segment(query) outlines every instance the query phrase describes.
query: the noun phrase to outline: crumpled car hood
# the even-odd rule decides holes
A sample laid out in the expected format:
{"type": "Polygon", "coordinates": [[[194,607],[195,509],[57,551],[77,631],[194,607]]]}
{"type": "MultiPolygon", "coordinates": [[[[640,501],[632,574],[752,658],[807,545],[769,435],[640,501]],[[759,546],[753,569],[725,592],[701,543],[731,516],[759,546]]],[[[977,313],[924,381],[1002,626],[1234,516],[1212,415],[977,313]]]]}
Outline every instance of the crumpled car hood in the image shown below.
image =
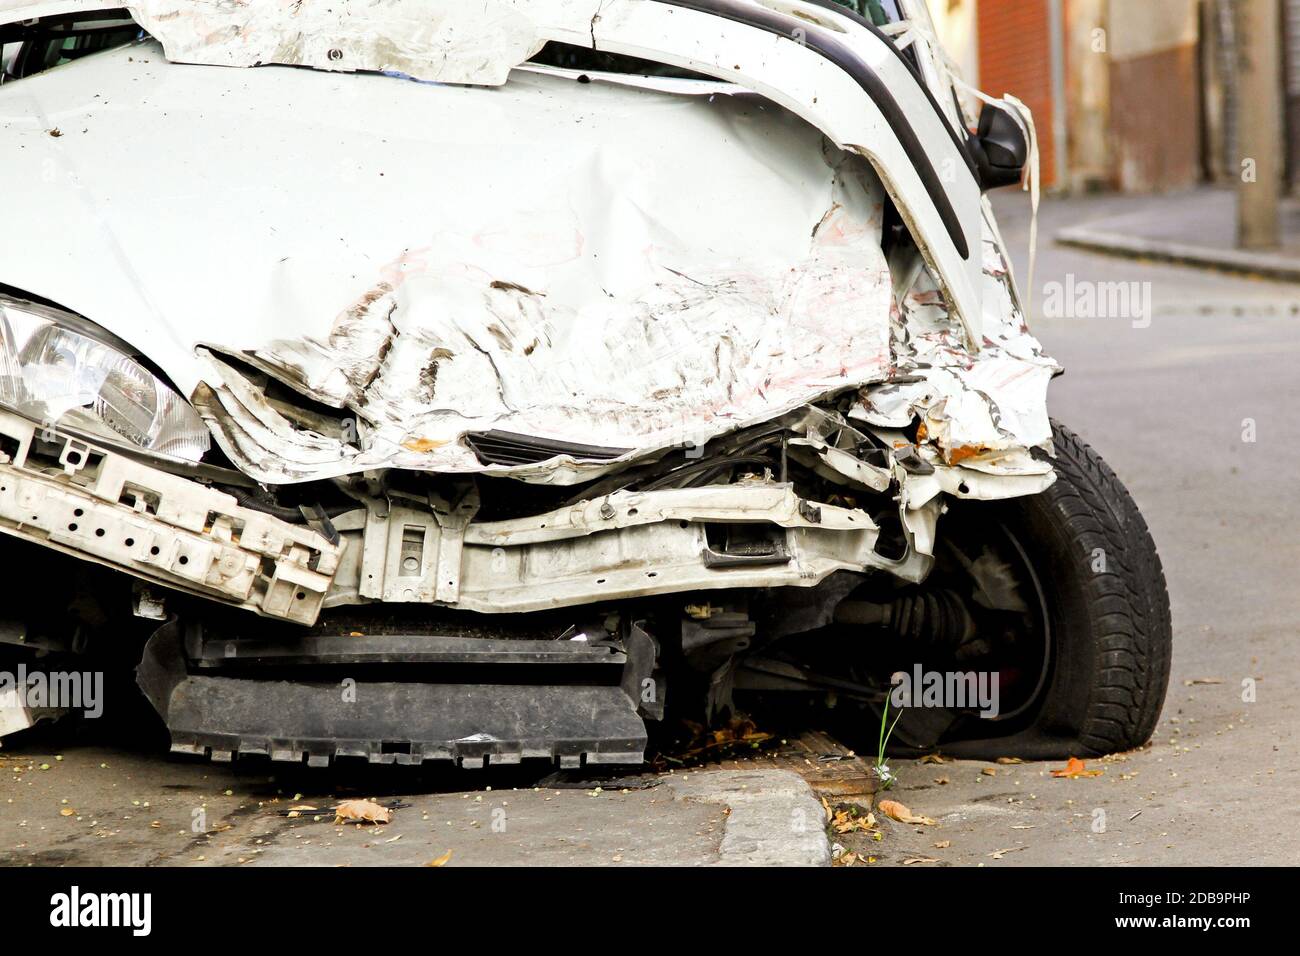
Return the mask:
{"type": "Polygon", "coordinates": [[[41,243],[12,228],[0,238],[1,281],[61,302],[137,346],[192,397],[230,458],[257,480],[285,484],[386,467],[452,472],[483,471],[558,483],[579,481],[641,456],[765,420],[830,394],[903,376],[906,383],[865,391],[857,416],[885,428],[927,414],[935,436],[965,459],[997,461],[1049,440],[1043,393],[1056,367],[1023,328],[996,241],[985,235],[985,349],[975,359],[936,292],[919,285],[897,291],[881,248],[884,191],[867,163],[839,149],[794,115],[727,84],[661,81],[577,82],[577,77],[525,68],[497,88],[446,86],[376,75],[331,75],[278,67],[239,71],[169,64],[156,43],[101,54],[0,90],[0,121],[13,181],[50,184],[11,195],[7,219],[45,234],[41,243]],[[487,430],[606,450],[600,461],[563,453],[538,463],[487,464],[464,439],[487,430]],[[261,373],[338,412],[342,432],[312,428],[267,399],[261,373]]]}
{"type": "MultiPolygon", "coordinates": [[[[188,393],[204,380],[227,402],[256,402],[206,350],[251,361],[327,404],[357,413],[364,449],[266,444],[283,462],[241,448],[261,475],[310,477],[382,465],[457,471],[482,467],[458,438],[466,431],[493,429],[628,450],[664,446],[773,415],[835,389],[880,377],[888,370],[889,275],[880,247],[881,196],[868,167],[828,145],[812,127],[755,97],[661,92],[524,72],[502,89],[430,86],[384,76],[337,77],[279,68],[239,71],[169,65],[152,44],[107,53],[38,78],[44,117],[36,122],[21,83],[0,92],[4,134],[19,144],[17,178],[37,181],[46,162],[76,176],[81,189],[57,191],[98,220],[57,265],[8,270],[6,281],[42,291],[96,318],[149,355],[188,393]],[[101,277],[66,268],[73,259],[130,268],[109,311],[101,277]]],[[[10,211],[14,222],[57,224],[60,233],[85,216],[41,207],[54,190],[39,190],[10,211]]],[[[7,265],[31,258],[5,240],[7,265]]]]}

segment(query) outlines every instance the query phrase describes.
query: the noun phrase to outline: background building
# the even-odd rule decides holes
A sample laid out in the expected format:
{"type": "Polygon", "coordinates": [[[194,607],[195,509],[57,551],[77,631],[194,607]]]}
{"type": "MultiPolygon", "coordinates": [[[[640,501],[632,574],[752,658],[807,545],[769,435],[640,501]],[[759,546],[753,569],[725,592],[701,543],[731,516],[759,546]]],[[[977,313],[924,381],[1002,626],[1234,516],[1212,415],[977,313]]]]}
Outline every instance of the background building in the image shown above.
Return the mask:
{"type": "MultiPolygon", "coordinates": [[[[1248,53],[1241,26],[1240,0],[929,0],[938,31],[969,82],[994,95],[1013,93],[1033,108],[1041,141],[1043,182],[1061,190],[1114,189],[1141,193],[1182,188],[1206,181],[1233,182],[1240,174],[1236,132],[1243,107],[1234,80],[1238,59],[1248,53]]],[[[1274,122],[1284,125],[1284,169],[1292,190],[1300,183],[1300,0],[1278,0],[1280,69],[1277,81],[1285,96],[1274,122]]]]}

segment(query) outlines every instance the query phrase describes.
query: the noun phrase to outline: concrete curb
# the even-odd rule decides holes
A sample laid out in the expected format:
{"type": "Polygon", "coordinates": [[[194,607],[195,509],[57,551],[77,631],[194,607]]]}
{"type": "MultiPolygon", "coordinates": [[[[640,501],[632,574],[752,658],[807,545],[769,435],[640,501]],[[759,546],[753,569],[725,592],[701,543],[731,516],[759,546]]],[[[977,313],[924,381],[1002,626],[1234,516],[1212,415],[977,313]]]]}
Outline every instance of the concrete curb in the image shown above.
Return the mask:
{"type": "Polygon", "coordinates": [[[724,805],[730,808],[716,866],[827,866],[832,861],[824,824],[824,809],[807,783],[797,773],[781,770],[734,771],[718,770],[664,776],[661,782],[672,790],[675,798],[724,805]]]}
{"type": "Polygon", "coordinates": [[[1300,282],[1300,258],[1274,254],[1231,249],[1219,249],[1163,240],[1148,239],[1117,233],[1080,227],[1058,231],[1054,238],[1061,245],[1118,256],[1164,262],[1288,282],[1300,282]]]}

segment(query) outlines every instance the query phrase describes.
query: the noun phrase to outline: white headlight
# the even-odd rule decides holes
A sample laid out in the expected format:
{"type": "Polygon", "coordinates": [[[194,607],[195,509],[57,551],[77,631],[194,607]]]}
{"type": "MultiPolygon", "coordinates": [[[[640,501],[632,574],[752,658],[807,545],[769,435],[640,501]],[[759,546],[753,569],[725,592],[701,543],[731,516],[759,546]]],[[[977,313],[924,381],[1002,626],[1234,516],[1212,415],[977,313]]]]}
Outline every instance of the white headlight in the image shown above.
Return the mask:
{"type": "Polygon", "coordinates": [[[175,458],[198,461],[210,447],[210,435],[202,420],[187,402],[103,332],[97,336],[83,319],[51,308],[0,296],[0,404],[45,424],[71,428],[175,458]]]}

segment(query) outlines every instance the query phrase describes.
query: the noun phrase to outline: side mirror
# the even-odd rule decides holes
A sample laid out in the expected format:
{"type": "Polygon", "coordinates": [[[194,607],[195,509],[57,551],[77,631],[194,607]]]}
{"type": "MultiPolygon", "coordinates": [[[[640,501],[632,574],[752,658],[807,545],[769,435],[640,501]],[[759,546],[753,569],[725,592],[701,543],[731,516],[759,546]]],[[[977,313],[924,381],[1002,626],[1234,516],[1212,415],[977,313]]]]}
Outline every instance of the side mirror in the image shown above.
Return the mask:
{"type": "Polygon", "coordinates": [[[969,142],[978,173],[983,191],[1020,183],[1028,157],[1028,145],[1025,134],[1017,120],[1006,110],[986,104],[980,115],[976,134],[970,137],[969,142]]]}

